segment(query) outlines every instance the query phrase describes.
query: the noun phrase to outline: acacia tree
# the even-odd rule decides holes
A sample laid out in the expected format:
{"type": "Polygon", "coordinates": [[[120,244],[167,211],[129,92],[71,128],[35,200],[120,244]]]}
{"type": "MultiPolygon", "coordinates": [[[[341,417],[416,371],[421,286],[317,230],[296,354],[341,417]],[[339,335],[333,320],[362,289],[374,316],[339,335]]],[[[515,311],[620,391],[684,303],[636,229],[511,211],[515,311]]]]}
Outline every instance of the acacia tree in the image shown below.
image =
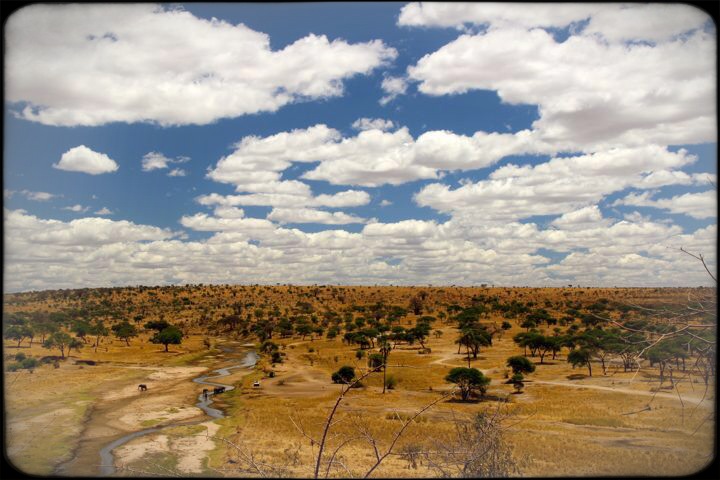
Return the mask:
{"type": "Polygon", "coordinates": [[[48,349],[57,348],[61,351],[61,357],[65,359],[65,354],[66,348],[69,355],[70,350],[74,349],[78,351],[83,347],[83,343],[76,338],[71,337],[68,333],[58,331],[51,334],[43,343],[43,347],[48,349]]]}
{"type": "Polygon", "coordinates": [[[32,338],[34,334],[32,328],[27,325],[11,325],[6,328],[4,335],[5,338],[10,340],[17,341],[17,348],[19,348],[22,341],[26,338],[32,338]]]}
{"type": "Polygon", "coordinates": [[[382,367],[383,372],[383,395],[386,391],[387,385],[387,378],[386,374],[388,357],[392,347],[387,337],[382,335],[378,340],[379,353],[371,354],[368,358],[368,365],[372,371],[376,371],[382,367]]]}
{"type": "Polygon", "coordinates": [[[492,337],[484,328],[477,324],[473,323],[465,325],[461,330],[461,336],[456,342],[461,346],[465,346],[466,350],[468,365],[468,369],[470,366],[470,353],[472,353],[474,359],[476,359],[481,346],[488,346],[492,345],[492,337]]]}
{"type": "Polygon", "coordinates": [[[138,336],[138,332],[136,327],[127,321],[122,322],[114,325],[111,328],[115,337],[125,341],[127,346],[129,346],[129,339],[133,338],[138,336]]]}
{"type": "Polygon", "coordinates": [[[589,376],[592,376],[591,360],[592,354],[590,351],[584,348],[583,348],[573,350],[568,354],[567,361],[575,367],[581,365],[587,366],[589,372],[589,376]]]}
{"type": "Polygon", "coordinates": [[[451,370],[445,378],[446,381],[456,384],[460,390],[462,400],[466,401],[475,390],[479,391],[482,397],[486,393],[487,387],[491,382],[490,378],[484,376],[484,374],[477,369],[473,368],[457,367],[451,370]]]}
{"type": "Polygon", "coordinates": [[[520,374],[531,373],[535,371],[536,367],[529,359],[524,356],[512,356],[507,359],[506,365],[511,368],[514,374],[520,374]]]}
{"type": "Polygon", "coordinates": [[[171,325],[156,333],[150,340],[151,343],[159,344],[163,344],[165,348],[164,352],[168,352],[168,344],[181,344],[182,339],[183,335],[180,329],[173,325],[171,325]]]}
{"type": "Polygon", "coordinates": [[[332,374],[331,378],[334,383],[339,383],[350,384],[355,378],[355,371],[353,367],[345,365],[340,368],[339,370],[332,374]]]}
{"type": "Polygon", "coordinates": [[[106,337],[109,333],[108,329],[99,318],[95,323],[90,326],[89,333],[95,336],[94,351],[97,352],[97,349],[102,338],[106,337]]]}

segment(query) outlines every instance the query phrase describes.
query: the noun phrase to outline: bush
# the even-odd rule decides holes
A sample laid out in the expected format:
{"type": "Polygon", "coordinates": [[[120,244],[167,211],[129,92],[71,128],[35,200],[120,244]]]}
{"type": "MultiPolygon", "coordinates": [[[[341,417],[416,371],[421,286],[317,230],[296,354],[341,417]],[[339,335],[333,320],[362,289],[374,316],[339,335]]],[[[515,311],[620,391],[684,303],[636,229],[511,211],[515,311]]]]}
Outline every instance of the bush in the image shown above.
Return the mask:
{"type": "Polygon", "coordinates": [[[333,383],[350,383],[355,377],[355,372],[353,367],[345,365],[341,367],[338,371],[334,372],[331,377],[333,383]]]}
{"type": "Polygon", "coordinates": [[[283,358],[281,353],[278,351],[273,351],[271,357],[271,362],[274,363],[281,363],[283,362],[283,358]]]}
{"type": "Polygon", "coordinates": [[[32,371],[40,365],[40,361],[35,358],[24,357],[21,361],[7,365],[7,371],[14,372],[20,369],[24,369],[32,371]]]}
{"type": "Polygon", "coordinates": [[[20,352],[21,353],[17,353],[14,357],[16,361],[20,362],[26,359],[26,355],[24,353],[20,352]]]}
{"type": "Polygon", "coordinates": [[[355,355],[357,359],[361,359],[365,356],[365,352],[362,350],[357,350],[355,355]]]}
{"type": "Polygon", "coordinates": [[[387,375],[385,382],[385,384],[386,388],[391,390],[394,389],[398,382],[397,378],[393,375],[387,375]]]}

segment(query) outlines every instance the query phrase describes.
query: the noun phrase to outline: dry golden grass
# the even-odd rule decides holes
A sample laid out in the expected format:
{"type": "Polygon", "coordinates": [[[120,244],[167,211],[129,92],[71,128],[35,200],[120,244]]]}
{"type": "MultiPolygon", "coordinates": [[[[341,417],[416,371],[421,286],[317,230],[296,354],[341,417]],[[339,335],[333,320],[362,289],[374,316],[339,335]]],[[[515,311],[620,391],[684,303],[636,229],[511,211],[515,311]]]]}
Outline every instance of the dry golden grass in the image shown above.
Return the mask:
{"type": "MultiPolygon", "coordinates": [[[[82,367],[66,360],[58,370],[47,364],[33,372],[5,372],[9,454],[14,463],[28,473],[46,475],[75,452],[85,459],[75,463],[75,472],[92,466],[92,448],[81,446],[80,438],[112,439],[111,430],[122,433],[124,427],[114,414],[138,401],[133,386],[146,380],[151,371],[133,367],[178,367],[194,365],[217,369],[228,362],[220,351],[203,346],[206,324],[232,312],[233,303],[251,304],[244,311],[294,308],[298,302],[309,302],[318,314],[326,309],[339,311],[350,305],[371,305],[377,302],[404,306],[420,291],[429,292],[424,314],[437,315],[454,302],[464,307],[475,294],[496,295],[503,300],[531,300],[553,312],[561,312],[567,300],[590,304],[601,298],[654,306],[684,302],[687,289],[552,289],[373,287],[203,287],[179,289],[112,290],[92,299],[122,306],[124,319],[143,311],[144,321],[163,317],[175,323],[184,322],[191,336],[166,354],[161,345],[147,344],[147,336],[132,340],[129,348],[119,341],[105,341],[95,353],[89,346],[72,356],[106,363],[82,367]],[[133,396],[109,399],[107,394],[129,388],[133,396]],[[177,306],[177,300],[186,296],[191,304],[177,306]]],[[[521,330],[513,320],[513,327],[471,363],[492,378],[487,400],[477,403],[442,401],[410,425],[395,451],[414,445],[426,447],[452,433],[452,417],[465,418],[484,410],[494,411],[502,399],[511,415],[506,436],[518,458],[524,458],[523,476],[594,475],[684,475],[698,470],[712,458],[714,436],[713,387],[706,392],[703,383],[681,382],[674,391],[661,390],[652,398],[658,384],[654,369],[648,375],[625,373],[611,366],[606,377],[595,367],[593,376],[570,381],[569,376],[588,373],[583,369],[571,369],[563,353],[528,376],[524,393],[515,396],[512,386],[504,384],[507,357],[523,353],[511,340],[521,330]]],[[[355,349],[339,339],[275,339],[287,359],[274,367],[276,378],[264,378],[264,371],[272,367],[264,358],[251,373],[238,371],[223,380],[241,387],[218,398],[218,404],[225,407],[229,416],[214,422],[220,427],[215,435],[237,442],[271,463],[289,463],[290,474],[311,475],[312,447],[291,421],[291,417],[316,439],[340,388],[329,381],[331,373],[346,364],[366,369],[366,359],[356,360],[355,349]],[[262,378],[262,389],[251,388],[252,381],[262,378]]],[[[457,329],[438,320],[433,328],[444,332],[439,339],[432,335],[427,343],[433,353],[422,355],[402,344],[390,354],[388,372],[398,379],[396,388],[382,395],[382,374],[374,374],[363,382],[365,387],[352,390],[341,405],[333,435],[356,436],[360,424],[374,433],[381,447],[386,447],[401,424],[394,413],[405,419],[450,388],[443,378],[453,366],[467,366],[464,354],[457,355],[457,329]]],[[[83,301],[70,298],[26,298],[5,295],[5,312],[51,310],[79,306],[83,301]]],[[[235,449],[218,441],[203,465],[202,473],[248,476],[248,472],[233,472],[237,461],[235,449]]],[[[374,457],[368,444],[358,439],[341,452],[342,460],[353,473],[365,472],[374,457]]],[[[374,475],[381,477],[433,476],[424,464],[415,469],[399,456],[391,456],[374,475]]],[[[130,464],[134,469],[178,468],[181,450],[150,454],[130,464]]],[[[200,387],[186,379],[167,385],[175,408],[192,405],[200,387]]],[[[37,346],[16,349],[6,341],[5,356],[19,350],[36,357],[55,353],[37,346]]],[[[493,315],[482,322],[500,324],[505,319],[493,315]]],[[[400,324],[414,325],[416,316],[409,314],[400,324]]],[[[150,435],[134,441],[138,446],[157,437],[150,435]]],[[[224,340],[223,333],[211,337],[214,345],[224,340]]],[[[164,429],[161,434],[185,431],[164,429]]],[[[162,419],[160,414],[144,422],[162,419]]]]}

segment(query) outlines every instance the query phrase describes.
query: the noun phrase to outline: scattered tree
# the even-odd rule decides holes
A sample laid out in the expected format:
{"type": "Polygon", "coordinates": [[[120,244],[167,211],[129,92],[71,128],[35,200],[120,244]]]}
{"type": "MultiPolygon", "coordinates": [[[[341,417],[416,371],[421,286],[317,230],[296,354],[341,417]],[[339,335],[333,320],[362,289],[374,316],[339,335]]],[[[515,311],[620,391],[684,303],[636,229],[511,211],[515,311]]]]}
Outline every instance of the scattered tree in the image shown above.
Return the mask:
{"type": "Polygon", "coordinates": [[[164,352],[168,352],[168,344],[174,344],[179,345],[182,341],[183,335],[182,331],[177,327],[173,325],[169,325],[169,326],[158,332],[150,339],[150,342],[156,344],[163,344],[165,348],[164,352]]]}
{"type": "Polygon", "coordinates": [[[462,400],[467,400],[477,389],[482,397],[486,393],[487,387],[490,383],[491,379],[484,376],[484,374],[477,369],[473,368],[457,367],[451,370],[445,378],[445,380],[451,383],[455,383],[460,389],[462,400]]]}

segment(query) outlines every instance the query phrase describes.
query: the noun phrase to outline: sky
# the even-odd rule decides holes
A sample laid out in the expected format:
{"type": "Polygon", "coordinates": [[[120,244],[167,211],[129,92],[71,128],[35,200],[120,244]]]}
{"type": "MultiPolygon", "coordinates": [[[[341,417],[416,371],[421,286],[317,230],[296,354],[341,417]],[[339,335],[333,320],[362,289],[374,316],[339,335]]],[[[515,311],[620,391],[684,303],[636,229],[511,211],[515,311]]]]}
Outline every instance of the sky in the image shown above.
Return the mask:
{"type": "Polygon", "coordinates": [[[188,4],[38,4],[14,12],[5,23],[4,198],[4,292],[68,288],[192,284],[494,285],[511,286],[715,286],[699,261],[679,249],[703,256],[715,275],[717,254],[717,28],[706,12],[685,4],[333,3],[251,4],[188,4]]]}

